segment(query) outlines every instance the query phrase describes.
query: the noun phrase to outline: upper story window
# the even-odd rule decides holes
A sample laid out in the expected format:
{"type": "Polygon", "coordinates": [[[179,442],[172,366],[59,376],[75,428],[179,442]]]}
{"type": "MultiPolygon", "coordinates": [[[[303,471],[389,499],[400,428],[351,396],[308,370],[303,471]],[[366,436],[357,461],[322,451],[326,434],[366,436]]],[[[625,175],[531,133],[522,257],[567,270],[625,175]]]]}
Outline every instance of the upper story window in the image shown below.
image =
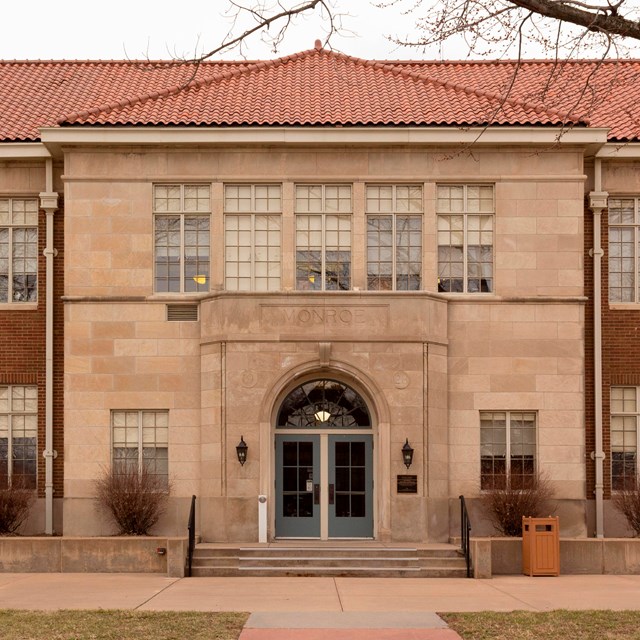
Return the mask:
{"type": "Polygon", "coordinates": [[[489,293],[493,291],[493,230],[495,206],[494,201],[494,189],[492,185],[452,185],[437,185],[438,251],[438,291],[443,292],[470,293],[489,293]]]}
{"type": "Polygon", "coordinates": [[[149,474],[158,476],[168,483],[168,411],[129,410],[123,411],[112,411],[112,454],[114,469],[116,473],[120,470],[136,470],[140,472],[144,468],[149,474]]]}
{"type": "Polygon", "coordinates": [[[418,185],[369,185],[366,190],[367,236],[367,289],[372,290],[419,290],[421,286],[422,260],[422,220],[423,204],[422,187],[418,185]]]}
{"type": "Polygon", "coordinates": [[[640,267],[638,249],[640,240],[639,229],[640,221],[639,206],[640,198],[609,198],[609,302],[625,302],[636,303],[640,302],[640,297],[638,289],[638,271],[640,267]]]}
{"type": "Polygon", "coordinates": [[[508,484],[513,489],[526,487],[533,480],[535,473],[536,435],[536,412],[509,411],[480,412],[481,438],[481,489],[505,488],[508,484]]]}
{"type": "Polygon", "coordinates": [[[280,185],[226,185],[224,201],[225,221],[225,286],[226,290],[245,291],[272,291],[281,289],[281,226],[282,197],[280,185]]]}
{"type": "Polygon", "coordinates": [[[300,290],[349,290],[351,286],[351,231],[352,191],[350,185],[296,185],[295,198],[296,226],[296,288],[300,290]]]}
{"type": "Polygon", "coordinates": [[[636,487],[637,470],[638,432],[638,420],[639,414],[638,387],[611,387],[610,405],[611,409],[611,425],[610,430],[611,452],[611,468],[612,490],[632,489],[636,487]]]}
{"type": "Polygon", "coordinates": [[[38,219],[38,201],[34,199],[5,199],[0,199],[0,303],[15,302],[33,302],[37,300],[38,219]]]}
{"type": "Polygon", "coordinates": [[[203,292],[209,290],[210,270],[210,189],[208,185],[165,184],[154,186],[154,254],[155,258],[154,291],[159,292],[203,292]]]}
{"type": "Polygon", "coordinates": [[[25,488],[36,488],[37,460],[36,444],[37,440],[37,408],[38,402],[36,386],[11,385],[13,386],[0,386],[0,488],[5,488],[9,485],[25,488]]]}

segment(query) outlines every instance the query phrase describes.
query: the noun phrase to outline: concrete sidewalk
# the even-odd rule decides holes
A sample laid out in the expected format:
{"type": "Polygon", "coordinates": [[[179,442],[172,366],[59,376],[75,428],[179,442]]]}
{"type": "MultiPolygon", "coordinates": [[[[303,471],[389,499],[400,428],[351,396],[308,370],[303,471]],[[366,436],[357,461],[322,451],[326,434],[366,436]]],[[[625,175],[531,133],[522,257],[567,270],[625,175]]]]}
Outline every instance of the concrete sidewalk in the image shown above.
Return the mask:
{"type": "Polygon", "coordinates": [[[367,578],[176,578],[147,574],[32,574],[0,573],[0,608],[53,610],[60,609],[126,609],[146,611],[244,611],[253,613],[241,635],[241,640],[301,639],[317,640],[321,638],[383,640],[454,640],[459,636],[445,626],[433,612],[577,609],[640,610],[640,575],[596,575],[547,577],[506,576],[485,580],[460,579],[367,578]]]}

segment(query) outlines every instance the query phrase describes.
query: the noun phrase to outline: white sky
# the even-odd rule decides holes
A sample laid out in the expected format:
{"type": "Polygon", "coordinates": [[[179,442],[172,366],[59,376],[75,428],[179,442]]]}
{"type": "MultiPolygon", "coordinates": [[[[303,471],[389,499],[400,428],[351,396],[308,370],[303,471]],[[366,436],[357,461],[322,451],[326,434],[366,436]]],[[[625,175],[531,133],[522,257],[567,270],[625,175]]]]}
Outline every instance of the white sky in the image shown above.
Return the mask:
{"type": "MultiPolygon", "coordinates": [[[[230,25],[221,14],[227,6],[226,0],[154,0],[111,0],[101,3],[73,0],[2,0],[0,7],[0,23],[3,27],[0,39],[0,59],[107,59],[140,58],[163,59],[192,55],[195,48],[210,50],[227,34],[230,25]]],[[[368,0],[340,0],[340,7],[347,7],[351,17],[345,17],[344,26],[357,34],[350,38],[337,38],[331,41],[334,47],[347,54],[370,59],[407,59],[439,56],[435,50],[429,55],[415,49],[398,49],[384,38],[384,34],[401,35],[415,32],[415,18],[402,17],[396,9],[375,9],[368,0]]],[[[316,38],[323,38],[323,27],[318,19],[299,19],[298,25],[290,31],[283,46],[279,48],[278,56],[312,48],[316,38]]],[[[254,35],[246,50],[246,57],[253,59],[278,57],[254,35]]],[[[448,55],[455,58],[465,57],[461,49],[448,55]]],[[[240,57],[237,52],[226,56],[234,59],[240,57]]]]}
{"type": "MultiPolygon", "coordinates": [[[[0,0],[0,59],[167,59],[193,56],[196,49],[200,52],[211,50],[223,40],[231,25],[223,13],[228,7],[228,0],[110,0],[102,3],[72,0],[0,0]]],[[[468,56],[466,48],[460,44],[447,44],[442,52],[435,47],[427,51],[415,48],[399,48],[386,39],[385,35],[414,38],[419,34],[415,24],[418,14],[403,15],[401,9],[413,6],[419,0],[401,0],[400,6],[380,10],[371,3],[390,0],[330,0],[350,15],[342,17],[344,30],[353,32],[352,37],[332,37],[332,46],[343,53],[367,59],[463,59],[468,56]]],[[[276,54],[255,35],[246,44],[245,57],[251,59],[268,59],[312,48],[316,39],[324,37],[326,25],[316,16],[299,17],[276,54]]],[[[544,51],[534,45],[523,52],[524,57],[545,57],[544,51]]],[[[237,51],[225,54],[226,58],[237,59],[242,56],[237,51]]],[[[288,7],[303,0],[284,0],[288,7]]],[[[640,48],[632,53],[640,58],[640,48]]],[[[246,4],[257,0],[239,0],[246,4]]],[[[261,0],[273,4],[276,0],[261,0]]]]}

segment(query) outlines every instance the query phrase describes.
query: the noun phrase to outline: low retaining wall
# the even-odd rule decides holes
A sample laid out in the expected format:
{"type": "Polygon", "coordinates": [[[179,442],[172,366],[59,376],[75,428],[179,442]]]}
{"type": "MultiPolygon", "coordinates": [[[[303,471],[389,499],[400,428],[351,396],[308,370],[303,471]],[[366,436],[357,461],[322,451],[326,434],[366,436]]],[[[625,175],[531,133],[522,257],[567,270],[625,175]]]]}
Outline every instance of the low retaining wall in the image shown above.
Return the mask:
{"type": "Polygon", "coordinates": [[[0,537],[0,572],[50,572],[73,573],[96,572],[159,573],[174,577],[184,577],[188,541],[187,537],[0,537]],[[158,549],[166,549],[165,554],[160,553],[158,549]]]}
{"type": "MultiPolygon", "coordinates": [[[[623,574],[636,575],[640,574],[640,538],[560,538],[560,574],[623,574]]],[[[522,574],[522,538],[472,538],[470,542],[474,569],[474,578],[489,578],[495,575],[522,574]]]]}

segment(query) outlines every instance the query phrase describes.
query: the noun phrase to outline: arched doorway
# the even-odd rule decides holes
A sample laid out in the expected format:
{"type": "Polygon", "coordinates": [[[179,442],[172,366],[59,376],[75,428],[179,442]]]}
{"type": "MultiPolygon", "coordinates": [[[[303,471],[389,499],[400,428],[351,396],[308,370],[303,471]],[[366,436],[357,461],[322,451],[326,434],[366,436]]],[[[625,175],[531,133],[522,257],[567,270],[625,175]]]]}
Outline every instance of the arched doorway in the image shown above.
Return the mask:
{"type": "Polygon", "coordinates": [[[275,524],[277,537],[341,538],[373,538],[373,438],[370,412],[365,401],[357,391],[342,382],[323,378],[308,381],[293,389],[281,403],[276,420],[276,468],[275,479],[276,511],[275,524]]]}

